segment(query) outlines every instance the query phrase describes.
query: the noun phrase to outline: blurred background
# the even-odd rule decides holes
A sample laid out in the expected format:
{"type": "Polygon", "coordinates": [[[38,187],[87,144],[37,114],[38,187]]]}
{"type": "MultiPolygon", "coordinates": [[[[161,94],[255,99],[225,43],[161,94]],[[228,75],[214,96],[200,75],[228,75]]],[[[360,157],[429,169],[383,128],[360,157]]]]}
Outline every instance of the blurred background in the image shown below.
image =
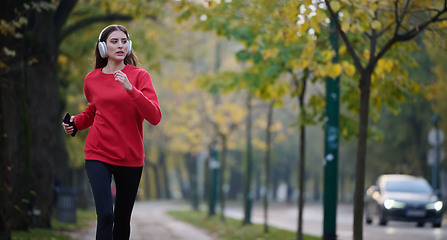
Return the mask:
{"type": "MultiPolygon", "coordinates": [[[[209,191],[219,190],[220,201],[239,201],[249,197],[260,203],[266,192],[270,201],[295,203],[300,195],[299,176],[300,162],[305,159],[302,196],[308,202],[321,202],[323,194],[323,172],[325,161],[325,116],[326,82],[338,78],[340,95],[340,122],[338,132],[338,202],[353,203],[358,143],[360,100],[359,80],[361,76],[346,46],[340,41],[337,51],[329,43],[329,20],[323,3],[315,1],[218,1],[64,0],[56,1],[6,0],[0,12],[1,51],[0,56],[0,140],[1,228],[22,229],[31,226],[49,227],[59,189],[72,190],[76,193],[76,208],[92,208],[93,202],[84,167],[84,143],[88,130],[81,131],[74,137],[65,134],[60,124],[64,113],[79,114],[87,105],[83,90],[83,79],[94,67],[94,51],[99,32],[108,24],[121,24],[127,28],[141,67],[149,72],[158,95],[163,117],[158,127],[144,122],[145,165],[137,200],[168,199],[183,199],[191,202],[193,207],[209,199],[209,191]],[[214,168],[219,168],[219,186],[211,187],[214,168]],[[305,154],[300,157],[300,144],[305,144],[305,154]],[[336,55],[340,63],[331,64],[336,55]]],[[[438,177],[437,190],[445,194],[447,190],[447,165],[444,160],[444,142],[435,140],[437,149],[429,142],[429,132],[436,128],[440,135],[446,127],[447,111],[446,90],[446,41],[443,34],[445,23],[439,24],[407,41],[396,43],[378,62],[372,74],[369,105],[367,150],[365,163],[364,190],[382,173],[399,173],[421,176],[430,181],[435,170],[438,177]]],[[[369,21],[348,11],[341,18],[349,23],[343,26],[353,43],[361,62],[367,64],[370,48],[360,39],[368,31],[361,21],[369,21]],[[350,22],[348,14],[360,20],[350,22]]],[[[416,23],[424,16],[410,16],[408,25],[416,23]]],[[[377,48],[383,47],[391,37],[385,34],[377,48]]],[[[381,20],[376,28],[386,29],[386,20],[381,20]]]]}

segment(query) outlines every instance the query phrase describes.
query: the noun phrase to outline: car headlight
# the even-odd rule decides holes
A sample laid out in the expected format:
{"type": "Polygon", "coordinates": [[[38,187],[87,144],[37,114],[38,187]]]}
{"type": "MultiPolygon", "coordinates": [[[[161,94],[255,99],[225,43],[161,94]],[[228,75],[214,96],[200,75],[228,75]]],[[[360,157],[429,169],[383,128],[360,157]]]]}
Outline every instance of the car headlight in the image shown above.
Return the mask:
{"type": "Polygon", "coordinates": [[[384,207],[389,210],[389,209],[396,208],[403,208],[405,207],[405,203],[403,202],[396,201],[391,199],[386,199],[384,202],[384,207]]]}
{"type": "Polygon", "coordinates": [[[430,203],[426,205],[426,209],[435,209],[436,211],[440,211],[443,207],[443,203],[442,201],[438,201],[434,203],[430,203]]]}

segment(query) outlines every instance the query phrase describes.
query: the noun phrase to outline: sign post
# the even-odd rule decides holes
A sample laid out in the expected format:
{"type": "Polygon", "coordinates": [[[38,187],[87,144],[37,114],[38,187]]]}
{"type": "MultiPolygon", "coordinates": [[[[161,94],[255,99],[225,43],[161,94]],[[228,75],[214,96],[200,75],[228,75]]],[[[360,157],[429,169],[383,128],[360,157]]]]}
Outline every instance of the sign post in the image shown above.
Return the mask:
{"type": "MultiPolygon", "coordinates": [[[[334,78],[326,78],[326,106],[325,129],[325,146],[324,169],[324,192],[323,200],[324,214],[323,227],[323,240],[334,240],[337,238],[336,231],[336,215],[338,191],[338,156],[339,134],[339,105],[340,85],[339,77],[334,78]]],[[[335,23],[331,20],[331,25],[330,43],[336,54],[332,62],[338,62],[338,37],[335,28],[335,23]]]]}

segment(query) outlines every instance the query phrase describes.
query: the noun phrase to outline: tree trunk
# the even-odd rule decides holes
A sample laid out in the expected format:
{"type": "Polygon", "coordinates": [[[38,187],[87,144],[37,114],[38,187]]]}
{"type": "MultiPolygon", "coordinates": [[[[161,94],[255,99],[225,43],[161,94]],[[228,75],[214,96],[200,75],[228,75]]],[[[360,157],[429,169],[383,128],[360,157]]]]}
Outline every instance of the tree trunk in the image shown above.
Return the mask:
{"type": "Polygon", "coordinates": [[[59,83],[56,71],[58,51],[60,40],[60,32],[77,0],[66,0],[59,3],[57,11],[33,11],[30,15],[25,33],[25,53],[24,64],[25,90],[27,94],[27,115],[29,123],[30,137],[30,163],[32,186],[34,202],[34,207],[40,211],[40,215],[34,221],[34,226],[47,228],[51,226],[52,199],[55,169],[61,176],[68,176],[61,181],[70,182],[69,171],[62,172],[67,166],[67,158],[61,125],[62,106],[59,91],[59,83]]]}
{"type": "MultiPolygon", "coordinates": [[[[24,70],[24,62],[25,56],[24,39],[16,39],[14,35],[2,35],[2,40],[0,43],[0,49],[8,49],[15,52],[15,56],[7,55],[2,51],[1,56],[1,61],[4,66],[0,67],[0,185],[0,239],[10,239],[10,230],[27,230],[29,224],[28,211],[28,205],[22,200],[29,200],[30,196],[29,182],[30,182],[29,169],[29,134],[28,117],[26,113],[26,96],[24,70]]],[[[15,9],[22,7],[23,2],[12,0],[7,0],[2,2],[0,13],[2,20],[11,21],[17,17],[15,9]]],[[[17,33],[23,34],[23,28],[16,28],[17,33]]]]}
{"type": "Polygon", "coordinates": [[[319,175],[315,173],[314,178],[313,200],[316,202],[318,202],[320,199],[320,177],[319,175]]]}
{"type": "Polygon", "coordinates": [[[155,188],[155,197],[156,199],[160,199],[162,198],[160,182],[159,173],[158,165],[152,163],[151,166],[153,169],[154,174],[155,188]]]}
{"type": "MultiPolygon", "coordinates": [[[[239,168],[233,167],[231,167],[230,170],[230,187],[229,189],[228,198],[232,200],[236,200],[238,197],[238,196],[242,191],[241,184],[242,180],[242,176],[239,170],[239,168]]],[[[236,166],[240,166],[240,164],[236,163],[236,166]]],[[[239,161],[241,160],[236,160],[239,161]]]]}
{"type": "MultiPolygon", "coordinates": [[[[2,186],[9,192],[9,203],[4,207],[7,207],[9,226],[12,230],[26,230],[30,222],[28,216],[29,204],[25,204],[23,199],[29,200],[32,195],[30,189],[30,170],[30,156],[29,127],[26,114],[25,94],[23,87],[15,85],[6,95],[2,90],[2,97],[9,99],[4,106],[5,113],[8,113],[5,123],[5,127],[6,145],[5,150],[7,151],[6,164],[1,167],[6,167],[7,175],[6,174],[7,181],[1,183],[10,184],[9,186],[2,186]],[[18,95],[22,97],[17,98],[18,95]]],[[[23,79],[18,81],[23,81],[23,79]]]]}
{"type": "Polygon", "coordinates": [[[151,195],[151,188],[150,183],[151,185],[150,178],[150,168],[148,165],[148,161],[149,160],[145,159],[145,165],[143,169],[144,189],[144,198],[147,200],[151,198],[150,193],[151,195]]]}
{"type": "Polygon", "coordinates": [[[265,157],[265,181],[264,185],[265,189],[263,199],[264,197],[264,232],[267,233],[269,232],[268,223],[268,204],[269,206],[268,197],[269,193],[270,177],[270,165],[271,159],[270,155],[271,151],[271,133],[270,129],[273,121],[274,101],[273,99],[270,103],[268,111],[267,123],[266,130],[266,143],[267,149],[265,157]]]}
{"type": "Polygon", "coordinates": [[[167,169],[165,155],[165,151],[164,153],[163,148],[160,147],[158,152],[159,154],[158,163],[161,168],[163,175],[164,188],[165,196],[167,199],[171,199],[171,195],[170,188],[169,179],[167,169]]]}
{"type": "Polygon", "coordinates": [[[247,107],[248,111],[247,122],[247,134],[246,138],[247,146],[246,152],[247,156],[246,173],[245,179],[244,200],[244,214],[243,225],[251,224],[251,217],[252,201],[251,182],[253,168],[252,165],[252,143],[251,145],[252,138],[251,134],[252,122],[252,105],[251,101],[252,101],[251,93],[248,93],[247,100],[247,107]]]}
{"type": "MultiPolygon", "coordinates": [[[[10,232],[8,224],[7,208],[9,201],[9,193],[11,190],[8,174],[8,170],[11,166],[9,161],[7,152],[8,148],[6,148],[7,144],[7,137],[5,127],[5,119],[3,107],[4,100],[3,99],[4,96],[2,84],[0,84],[0,166],[5,166],[0,168],[0,184],[1,182],[0,191],[0,239],[10,239],[10,232]]],[[[3,83],[2,79],[0,79],[0,83],[3,83]]]]}
{"type": "MultiPolygon", "coordinates": [[[[39,209],[41,214],[35,223],[36,226],[48,228],[52,225],[50,221],[52,209],[51,201],[52,197],[54,178],[55,164],[66,167],[67,155],[64,143],[61,126],[61,99],[59,99],[59,86],[54,67],[56,65],[57,51],[56,46],[49,44],[45,47],[41,44],[35,45],[29,41],[27,48],[31,50],[28,56],[36,56],[38,62],[31,65],[26,64],[25,73],[27,81],[29,126],[31,135],[31,164],[32,188],[35,192],[35,208],[39,209]]],[[[47,36],[48,25],[39,19],[35,19],[35,24],[37,29],[34,30],[36,37],[44,37],[48,39],[53,38],[47,36]]],[[[28,57],[27,62],[33,60],[28,57]]],[[[61,167],[57,171],[61,173],[61,167]]],[[[67,176],[64,173],[60,176],[67,176]]]]}
{"type": "MultiPolygon", "coordinates": [[[[256,201],[260,200],[261,198],[262,180],[262,171],[261,166],[257,165],[254,166],[255,178],[255,185],[254,196],[256,201]]],[[[255,159],[257,159],[257,156],[255,156],[255,159]]]]}
{"type": "Polygon", "coordinates": [[[199,209],[198,198],[198,193],[197,172],[197,164],[196,157],[189,153],[184,154],[184,155],[186,167],[188,174],[189,184],[188,195],[188,199],[190,200],[192,207],[195,211],[199,209]]]}
{"type": "Polygon", "coordinates": [[[354,217],[353,228],[354,232],[353,239],[356,240],[363,240],[363,218],[364,196],[364,181],[366,156],[367,144],[367,134],[369,111],[369,102],[371,79],[371,72],[367,71],[361,75],[360,83],[359,87],[361,92],[360,105],[360,114],[359,129],[358,144],[356,166],[355,188],[354,197],[354,217]]]}
{"type": "MultiPolygon", "coordinates": [[[[19,61],[10,59],[12,60],[4,62],[13,67],[9,73],[2,72],[0,79],[0,184],[0,239],[10,239],[10,230],[27,230],[29,224],[28,211],[28,205],[23,200],[28,200],[30,196],[30,192],[29,183],[30,183],[29,152],[29,129],[26,112],[26,94],[24,88],[24,77],[19,73],[23,70],[19,61]]],[[[2,40],[7,42],[7,39],[2,40]]]]}
{"type": "Polygon", "coordinates": [[[221,164],[219,178],[220,178],[219,182],[220,186],[219,189],[219,193],[221,212],[221,220],[225,222],[225,209],[226,193],[224,188],[225,184],[225,171],[227,163],[227,154],[228,150],[227,143],[227,136],[223,134],[220,134],[220,135],[222,142],[221,164]]]}
{"type": "Polygon", "coordinates": [[[303,234],[302,230],[303,212],[304,202],[305,186],[304,181],[305,183],[305,135],[306,137],[305,130],[305,126],[301,124],[300,129],[300,157],[299,178],[299,190],[298,211],[298,223],[297,240],[301,240],[303,239],[302,234],[303,234]]]}
{"type": "MultiPolygon", "coordinates": [[[[305,145],[306,131],[305,124],[302,119],[299,124],[300,126],[300,153],[299,176],[299,189],[298,212],[298,221],[297,240],[302,240],[303,238],[302,233],[303,235],[302,228],[303,210],[304,204],[305,184],[305,145]]],[[[299,84],[298,80],[296,80],[296,87],[299,92],[298,98],[299,102],[300,110],[300,118],[304,119],[306,112],[304,100],[308,75],[308,69],[305,69],[304,74],[302,78],[302,82],[301,89],[298,88],[299,84]]]]}

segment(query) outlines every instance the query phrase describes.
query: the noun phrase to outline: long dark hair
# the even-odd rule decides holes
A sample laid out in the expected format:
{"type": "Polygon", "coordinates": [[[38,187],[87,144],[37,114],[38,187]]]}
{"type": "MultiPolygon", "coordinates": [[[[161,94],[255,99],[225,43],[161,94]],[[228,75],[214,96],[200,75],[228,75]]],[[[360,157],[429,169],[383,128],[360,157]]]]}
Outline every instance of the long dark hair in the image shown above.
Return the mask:
{"type": "MultiPolygon", "coordinates": [[[[102,68],[106,66],[108,62],[108,58],[102,58],[100,55],[98,47],[98,43],[101,42],[106,42],[107,39],[110,34],[115,31],[121,31],[125,33],[127,37],[128,41],[129,39],[129,35],[125,27],[124,27],[120,25],[109,25],[102,33],[101,38],[97,41],[95,51],[95,69],[102,68]]],[[[133,51],[132,51],[129,56],[125,56],[124,63],[126,64],[130,64],[134,66],[137,66],[138,62],[137,58],[133,51]]]]}

